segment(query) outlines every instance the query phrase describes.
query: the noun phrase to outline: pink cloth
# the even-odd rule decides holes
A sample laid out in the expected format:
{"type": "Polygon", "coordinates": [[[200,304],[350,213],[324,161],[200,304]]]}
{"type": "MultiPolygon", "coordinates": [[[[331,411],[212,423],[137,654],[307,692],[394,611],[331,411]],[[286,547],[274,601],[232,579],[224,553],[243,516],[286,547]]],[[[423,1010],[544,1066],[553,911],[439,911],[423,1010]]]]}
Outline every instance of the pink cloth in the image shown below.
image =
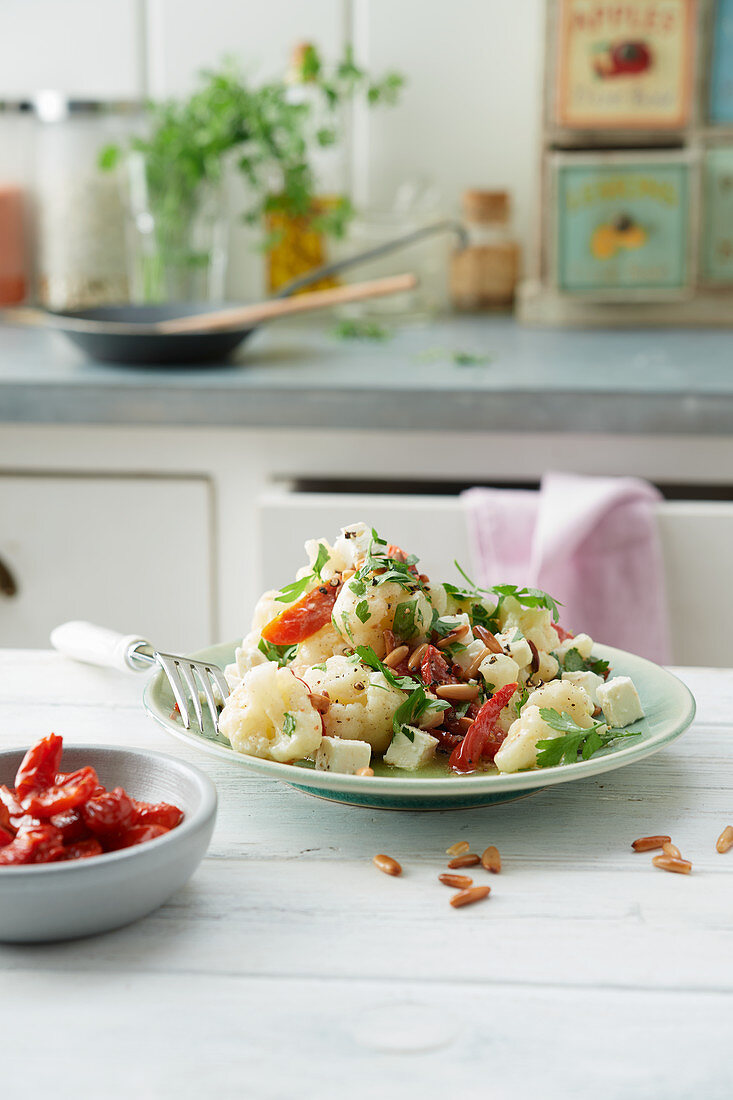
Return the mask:
{"type": "Polygon", "coordinates": [[[615,645],[663,664],[670,661],[669,631],[662,555],[653,506],[663,498],[651,484],[632,477],[608,478],[552,473],[544,475],[539,492],[474,488],[462,494],[467,510],[468,530],[479,583],[488,586],[503,583],[542,588],[563,604],[559,622],[573,633],[586,632],[599,642],[615,645]]]}

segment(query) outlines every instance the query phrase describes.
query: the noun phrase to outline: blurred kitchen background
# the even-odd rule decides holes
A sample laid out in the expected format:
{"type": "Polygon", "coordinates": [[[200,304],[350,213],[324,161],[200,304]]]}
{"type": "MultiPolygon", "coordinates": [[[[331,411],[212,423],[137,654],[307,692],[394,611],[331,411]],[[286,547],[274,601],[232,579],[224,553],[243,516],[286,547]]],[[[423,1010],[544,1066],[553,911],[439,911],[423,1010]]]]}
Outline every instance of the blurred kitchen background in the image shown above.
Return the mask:
{"type": "MultiPolygon", "coordinates": [[[[728,326],[733,323],[733,0],[243,0],[0,0],[0,305],[6,307],[0,345],[0,644],[42,646],[58,621],[80,617],[151,636],[159,646],[186,651],[246,631],[252,603],[263,586],[283,583],[300,563],[302,541],[363,517],[422,556],[427,570],[453,575],[455,557],[476,567],[484,581],[543,582],[541,546],[559,490],[544,476],[558,469],[585,481],[562,492],[585,503],[556,514],[555,546],[567,525],[568,561],[588,562],[588,538],[614,544],[632,575],[625,598],[657,592],[649,656],[691,664],[732,664],[733,646],[726,623],[733,528],[733,393],[728,326]],[[125,303],[169,308],[168,316],[287,293],[291,282],[324,265],[415,233],[410,245],[314,283],[311,292],[406,272],[418,277],[415,289],[259,329],[229,357],[218,351],[189,366],[205,336],[189,337],[163,366],[155,350],[133,354],[72,322],[67,333],[45,330],[69,319],[138,318],[125,303]],[[475,485],[491,490],[482,501],[460,495],[475,485]]],[[[613,595],[587,570],[571,604],[584,610],[572,629],[604,629],[613,595]]],[[[634,637],[600,637],[635,649],[634,637]]]]}

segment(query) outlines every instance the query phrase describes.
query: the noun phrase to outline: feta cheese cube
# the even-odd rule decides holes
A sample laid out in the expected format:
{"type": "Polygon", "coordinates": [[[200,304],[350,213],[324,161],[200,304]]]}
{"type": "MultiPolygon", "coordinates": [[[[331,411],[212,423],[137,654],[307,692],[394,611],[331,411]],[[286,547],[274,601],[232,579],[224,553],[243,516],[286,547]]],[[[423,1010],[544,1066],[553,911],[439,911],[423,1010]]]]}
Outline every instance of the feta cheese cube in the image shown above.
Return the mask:
{"type": "Polygon", "coordinates": [[[587,660],[591,656],[593,645],[593,641],[588,634],[581,633],[572,638],[568,638],[564,640],[556,647],[554,651],[562,660],[571,649],[576,649],[582,658],[587,660]]]}
{"type": "Polygon", "coordinates": [[[625,676],[618,676],[608,681],[597,689],[597,698],[609,726],[620,728],[625,727],[642,718],[644,714],[637,691],[631,679],[625,676]]]}
{"type": "Polygon", "coordinates": [[[407,769],[414,770],[426,763],[434,757],[438,740],[430,735],[412,726],[406,726],[395,735],[390,746],[383,757],[384,762],[392,766],[407,769]]]}
{"type": "Polygon", "coordinates": [[[360,769],[369,765],[371,756],[371,747],[367,742],[358,740],[348,740],[328,736],[324,736],[315,757],[315,769],[353,775],[360,769]]]}
{"type": "Polygon", "coordinates": [[[519,668],[516,662],[508,655],[491,653],[480,665],[479,670],[488,688],[493,692],[511,683],[518,683],[519,677],[519,668]]]}
{"type": "Polygon", "coordinates": [[[562,680],[566,681],[585,690],[594,706],[601,706],[597,694],[598,688],[605,684],[604,678],[590,671],[577,671],[575,672],[563,672],[562,676],[562,680]]]}
{"type": "Polygon", "coordinates": [[[496,635],[497,639],[508,654],[517,664],[520,669],[521,669],[531,664],[533,657],[532,651],[528,641],[523,636],[517,637],[518,630],[515,629],[496,635]]]}

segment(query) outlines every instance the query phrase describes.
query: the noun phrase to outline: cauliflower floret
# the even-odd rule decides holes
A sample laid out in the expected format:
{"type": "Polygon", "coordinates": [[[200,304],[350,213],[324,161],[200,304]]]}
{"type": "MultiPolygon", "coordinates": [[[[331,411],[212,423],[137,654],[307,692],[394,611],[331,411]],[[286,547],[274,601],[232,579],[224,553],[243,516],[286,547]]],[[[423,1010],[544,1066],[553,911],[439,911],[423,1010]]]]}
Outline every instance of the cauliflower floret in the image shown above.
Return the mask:
{"type": "Polygon", "coordinates": [[[224,674],[230,689],[234,689],[241,681],[246,673],[252,668],[267,662],[267,658],[258,647],[260,636],[254,631],[246,635],[241,644],[235,651],[235,658],[233,663],[225,667],[224,674]]]}
{"type": "Polygon", "coordinates": [[[502,632],[507,633],[519,630],[526,640],[533,642],[539,651],[549,652],[557,649],[559,642],[559,637],[552,624],[551,612],[544,608],[524,608],[512,597],[506,597],[502,602],[498,616],[502,632]]]}
{"type": "Polygon", "coordinates": [[[371,527],[362,522],[356,522],[343,528],[333,547],[333,557],[337,567],[340,571],[356,569],[362,564],[365,559],[373,538],[371,527]]]}
{"type": "Polygon", "coordinates": [[[535,767],[536,763],[536,746],[539,741],[560,736],[541,717],[539,705],[527,705],[523,708],[521,716],[510,724],[507,736],[494,758],[494,763],[501,773],[507,773],[535,767]]]}
{"type": "Polygon", "coordinates": [[[592,649],[594,644],[592,638],[586,634],[582,633],[572,637],[564,639],[559,645],[555,647],[555,651],[558,657],[564,660],[570,650],[575,649],[583,659],[587,659],[591,657],[592,649]]]}
{"type": "Polygon", "coordinates": [[[282,612],[287,605],[275,599],[279,594],[278,590],[268,590],[260,596],[254,610],[251,628],[252,632],[260,636],[265,626],[282,612]]]}
{"type": "Polygon", "coordinates": [[[567,713],[580,727],[587,728],[593,725],[592,714],[594,705],[584,689],[565,680],[554,680],[544,684],[532,692],[527,701],[528,706],[534,706],[554,709],[560,713],[567,713]]]}
{"type": "Polygon", "coordinates": [[[272,661],[248,670],[241,682],[228,697],[219,720],[219,729],[237,752],[282,762],[291,762],[312,754],[318,749],[322,738],[322,726],[320,714],[313,708],[307,686],[287,667],[280,668],[272,661]]]}
{"type": "Polygon", "coordinates": [[[350,646],[335,629],[330,620],[325,626],[298,645],[294,656],[291,662],[293,668],[300,673],[300,670],[309,668],[315,664],[321,664],[333,655],[342,655],[348,652],[350,646]]]}
{"type": "Polygon", "coordinates": [[[415,631],[410,637],[410,642],[416,644],[426,639],[432,618],[432,608],[421,591],[410,592],[396,582],[389,581],[378,585],[367,584],[365,592],[361,595],[354,592],[348,582],[341,588],[333,610],[333,621],[346,642],[353,647],[360,645],[371,646],[379,658],[384,657],[386,649],[383,635],[385,630],[392,629],[397,608],[403,604],[412,604],[414,608],[413,622],[415,631]],[[366,604],[357,615],[357,606],[366,604]]]}
{"type": "Polygon", "coordinates": [[[512,683],[518,683],[519,671],[517,663],[508,655],[491,653],[484,660],[479,667],[479,671],[490,691],[494,692],[512,683]]]}
{"type": "Polygon", "coordinates": [[[559,671],[559,664],[556,658],[550,653],[539,651],[539,666],[537,671],[534,675],[537,679],[543,682],[548,682],[553,680],[557,675],[559,671]]]}
{"type": "Polygon", "coordinates": [[[342,656],[334,656],[325,661],[325,667],[318,666],[302,671],[302,677],[313,692],[329,695],[330,707],[323,717],[324,731],[327,736],[364,741],[370,744],[375,751],[384,752],[392,738],[392,723],[395,712],[405,698],[405,693],[391,686],[381,672],[373,672],[360,661],[342,656]]]}

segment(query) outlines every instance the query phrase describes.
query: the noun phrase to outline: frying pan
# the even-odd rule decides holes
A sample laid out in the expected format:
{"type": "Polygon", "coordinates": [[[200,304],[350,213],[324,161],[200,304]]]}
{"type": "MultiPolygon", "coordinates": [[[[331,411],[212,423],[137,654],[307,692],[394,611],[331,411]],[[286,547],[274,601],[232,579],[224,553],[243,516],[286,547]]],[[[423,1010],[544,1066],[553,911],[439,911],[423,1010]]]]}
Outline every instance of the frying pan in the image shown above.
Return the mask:
{"type": "Polygon", "coordinates": [[[110,305],[70,311],[9,310],[3,315],[6,320],[45,326],[60,331],[94,359],[106,362],[144,365],[163,364],[185,365],[223,361],[262,323],[287,315],[407,290],[417,284],[413,276],[398,276],[302,295],[295,299],[284,301],[297,291],[323,279],[382,256],[441,232],[455,232],[462,248],[466,242],[465,230],[457,221],[445,220],[429,225],[371,249],[323,266],[285,285],[274,297],[256,305],[244,306],[240,303],[180,302],[153,305],[139,304],[110,305]]]}

